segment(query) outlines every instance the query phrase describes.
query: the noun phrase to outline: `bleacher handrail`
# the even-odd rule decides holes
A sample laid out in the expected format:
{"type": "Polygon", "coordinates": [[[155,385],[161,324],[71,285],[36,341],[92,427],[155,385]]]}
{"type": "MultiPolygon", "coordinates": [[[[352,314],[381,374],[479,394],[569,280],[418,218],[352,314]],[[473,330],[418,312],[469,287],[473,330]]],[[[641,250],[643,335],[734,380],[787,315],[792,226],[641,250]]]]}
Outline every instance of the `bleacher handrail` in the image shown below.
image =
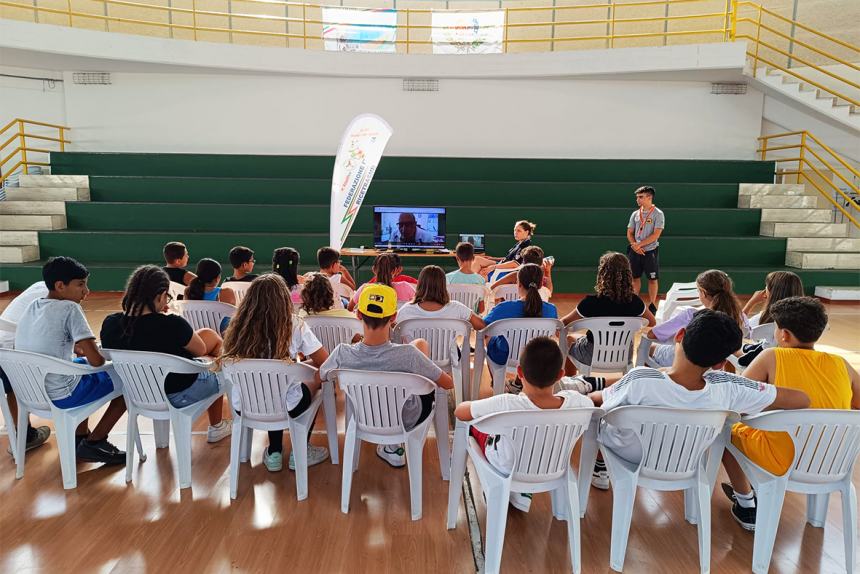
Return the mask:
{"type": "Polygon", "coordinates": [[[0,188],[9,177],[17,172],[18,168],[22,168],[25,174],[29,172],[29,168],[33,166],[50,166],[49,162],[33,160],[29,153],[50,154],[53,150],[28,145],[27,138],[59,143],[59,151],[64,151],[66,143],[72,143],[66,137],[66,132],[71,131],[69,127],[55,124],[20,118],[15,118],[0,129],[0,171],[0,188]],[[56,129],[59,136],[55,137],[28,132],[27,126],[35,126],[56,129]],[[4,156],[4,150],[15,142],[19,142],[17,146],[4,156]],[[17,157],[20,158],[9,168],[4,167],[17,157]],[[5,134],[12,132],[8,138],[4,140],[5,134]],[[17,128],[14,132],[12,128],[17,128]]]}

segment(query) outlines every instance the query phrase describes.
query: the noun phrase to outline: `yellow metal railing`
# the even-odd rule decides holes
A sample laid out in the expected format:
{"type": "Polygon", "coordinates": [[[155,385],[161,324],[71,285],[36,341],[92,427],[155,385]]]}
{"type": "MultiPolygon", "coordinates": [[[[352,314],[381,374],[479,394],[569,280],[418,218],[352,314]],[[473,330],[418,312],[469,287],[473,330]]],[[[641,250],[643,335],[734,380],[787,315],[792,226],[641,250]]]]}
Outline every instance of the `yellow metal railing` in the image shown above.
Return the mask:
{"type": "Polygon", "coordinates": [[[860,171],[808,131],[797,131],[759,137],[760,146],[758,152],[762,160],[775,161],[777,166],[776,174],[784,183],[792,179],[798,183],[808,183],[814,188],[835,207],[855,226],[860,228],[857,217],[859,211],[855,197],[860,197],[860,189],[857,184],[860,180],[860,171]],[[849,197],[841,188],[842,183],[853,194],[855,198],[849,197]]]}
{"type": "Polygon", "coordinates": [[[59,144],[59,151],[65,151],[65,144],[70,143],[66,136],[70,128],[64,126],[17,118],[12,120],[0,130],[0,187],[7,178],[17,172],[19,168],[23,168],[23,173],[28,173],[31,166],[49,166],[48,161],[38,161],[34,159],[34,155],[50,154],[53,150],[40,147],[35,147],[27,140],[38,140],[53,145],[59,144]],[[33,127],[48,129],[39,131],[47,133],[33,133],[33,127]]]}

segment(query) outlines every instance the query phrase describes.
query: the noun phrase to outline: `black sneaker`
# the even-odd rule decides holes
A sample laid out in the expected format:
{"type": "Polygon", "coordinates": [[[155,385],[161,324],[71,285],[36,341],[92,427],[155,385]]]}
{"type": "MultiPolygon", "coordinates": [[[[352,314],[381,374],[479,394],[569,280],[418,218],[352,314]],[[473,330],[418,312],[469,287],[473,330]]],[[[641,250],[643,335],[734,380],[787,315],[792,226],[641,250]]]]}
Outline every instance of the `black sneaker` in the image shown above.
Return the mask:
{"type": "Polygon", "coordinates": [[[120,450],[106,439],[93,442],[85,438],[78,445],[76,451],[78,461],[103,463],[109,465],[114,465],[125,464],[126,460],[126,453],[120,450]]]}
{"type": "Polygon", "coordinates": [[[505,385],[505,392],[511,394],[520,394],[522,391],[522,383],[518,376],[514,380],[506,380],[505,385]]]}
{"type": "Polygon", "coordinates": [[[648,308],[649,310],[652,314],[656,314],[657,310],[657,307],[653,304],[655,303],[650,303],[648,308]]]}
{"type": "Polygon", "coordinates": [[[745,367],[749,366],[754,359],[764,350],[764,342],[759,342],[759,343],[743,345],[742,349],[744,353],[738,359],[738,365],[745,367]]]}
{"type": "Polygon", "coordinates": [[[757,507],[750,508],[741,506],[738,501],[730,484],[722,482],[721,486],[724,493],[733,503],[731,510],[732,517],[746,530],[751,531],[755,531],[757,507]]]}

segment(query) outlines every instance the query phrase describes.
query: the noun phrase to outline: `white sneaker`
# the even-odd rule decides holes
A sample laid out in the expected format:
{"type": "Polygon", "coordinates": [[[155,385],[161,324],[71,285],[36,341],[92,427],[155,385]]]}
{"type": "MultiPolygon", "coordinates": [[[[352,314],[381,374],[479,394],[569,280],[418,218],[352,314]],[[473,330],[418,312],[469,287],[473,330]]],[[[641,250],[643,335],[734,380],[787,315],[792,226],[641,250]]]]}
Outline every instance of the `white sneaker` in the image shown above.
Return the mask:
{"type": "Polygon", "coordinates": [[[207,443],[215,443],[220,441],[227,437],[231,436],[232,432],[232,419],[224,419],[217,425],[208,427],[207,434],[207,443]]]}
{"type": "MultiPolygon", "coordinates": [[[[325,447],[312,445],[308,445],[307,450],[307,463],[308,467],[323,463],[329,456],[329,450],[325,447]]],[[[290,470],[295,471],[295,459],[293,454],[291,453],[288,466],[290,470]]]]}
{"type": "Polygon", "coordinates": [[[529,493],[518,493],[512,491],[509,495],[509,501],[511,506],[523,512],[529,512],[533,494],[529,493]]]}
{"type": "Polygon", "coordinates": [[[406,463],[405,456],[405,449],[400,445],[377,445],[376,454],[391,466],[397,468],[403,467],[406,463]]]}
{"type": "Polygon", "coordinates": [[[574,377],[566,376],[559,381],[560,390],[572,390],[584,395],[589,394],[592,390],[592,386],[587,382],[578,376],[574,377]]]}
{"type": "Polygon", "coordinates": [[[608,470],[605,469],[599,470],[595,468],[592,474],[591,484],[596,488],[602,490],[608,490],[610,487],[610,482],[608,470]]]}

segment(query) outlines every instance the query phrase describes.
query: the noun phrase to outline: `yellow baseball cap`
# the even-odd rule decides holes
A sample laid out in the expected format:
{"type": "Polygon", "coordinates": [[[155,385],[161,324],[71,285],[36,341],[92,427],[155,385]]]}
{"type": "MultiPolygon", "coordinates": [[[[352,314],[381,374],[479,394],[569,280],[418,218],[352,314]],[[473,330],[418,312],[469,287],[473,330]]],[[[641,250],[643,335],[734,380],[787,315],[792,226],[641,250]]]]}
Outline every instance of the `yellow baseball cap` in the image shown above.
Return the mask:
{"type": "Polygon", "coordinates": [[[393,288],[386,285],[374,284],[368,284],[361,292],[357,305],[358,309],[363,315],[376,318],[383,318],[391,316],[395,314],[397,310],[397,293],[393,288]]]}

